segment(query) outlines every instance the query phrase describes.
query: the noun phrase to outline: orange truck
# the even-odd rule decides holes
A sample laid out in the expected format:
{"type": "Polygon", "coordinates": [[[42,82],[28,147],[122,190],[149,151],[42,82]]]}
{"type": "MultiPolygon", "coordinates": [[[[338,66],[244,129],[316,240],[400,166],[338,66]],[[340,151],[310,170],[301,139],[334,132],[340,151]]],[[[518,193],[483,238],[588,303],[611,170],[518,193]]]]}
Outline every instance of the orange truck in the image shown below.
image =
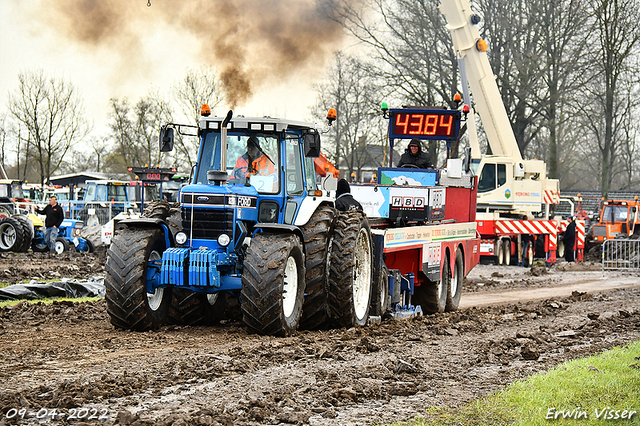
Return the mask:
{"type": "Polygon", "coordinates": [[[604,202],[600,214],[599,222],[593,226],[593,242],[601,243],[606,240],[615,238],[616,235],[621,233],[629,235],[640,234],[640,206],[637,195],[634,200],[609,200],[604,202]]]}

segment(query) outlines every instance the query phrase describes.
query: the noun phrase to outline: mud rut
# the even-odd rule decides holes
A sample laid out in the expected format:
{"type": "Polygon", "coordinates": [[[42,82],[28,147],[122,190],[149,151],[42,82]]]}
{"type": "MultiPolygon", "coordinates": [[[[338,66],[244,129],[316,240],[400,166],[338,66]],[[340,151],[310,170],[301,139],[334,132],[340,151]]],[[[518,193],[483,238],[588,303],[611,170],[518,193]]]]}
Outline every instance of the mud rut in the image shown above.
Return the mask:
{"type": "MultiPolygon", "coordinates": [[[[639,287],[591,294],[576,292],[573,296],[493,307],[469,308],[455,312],[402,321],[388,321],[362,328],[299,333],[290,339],[250,335],[240,322],[213,327],[164,327],[155,332],[140,333],[115,330],[109,323],[104,301],[83,304],[21,305],[0,309],[0,349],[4,359],[0,366],[0,424],[39,424],[33,416],[20,420],[4,418],[11,408],[26,408],[28,412],[57,408],[58,413],[78,412],[83,407],[107,415],[102,424],[171,425],[259,425],[266,424],[363,425],[412,419],[430,406],[457,406],[487,394],[515,380],[549,368],[563,361],[596,353],[640,338],[639,287]]],[[[553,285],[559,274],[536,277],[526,268],[510,269],[510,276],[482,264],[465,284],[464,292],[496,290],[527,285],[536,286],[553,285]]],[[[32,269],[40,261],[43,275],[57,272],[67,277],[70,263],[82,271],[100,272],[101,255],[75,255],[63,260],[21,254],[27,258],[0,257],[0,269],[27,267],[32,269]]],[[[47,424],[83,424],[78,420],[58,417],[47,424]]]]}

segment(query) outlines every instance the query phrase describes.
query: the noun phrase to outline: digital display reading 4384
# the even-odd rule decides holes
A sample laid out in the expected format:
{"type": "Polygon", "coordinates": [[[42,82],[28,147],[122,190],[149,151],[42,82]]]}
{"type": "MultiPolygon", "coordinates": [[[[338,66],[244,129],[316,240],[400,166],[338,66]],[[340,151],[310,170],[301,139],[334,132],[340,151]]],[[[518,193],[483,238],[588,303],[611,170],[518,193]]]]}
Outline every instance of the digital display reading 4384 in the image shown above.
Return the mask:
{"type": "Polygon", "coordinates": [[[432,139],[453,140],[457,139],[460,125],[460,112],[456,110],[444,110],[432,109],[428,110],[406,109],[400,110],[390,110],[389,115],[390,120],[389,133],[389,138],[402,139],[418,138],[421,139],[432,139]]]}

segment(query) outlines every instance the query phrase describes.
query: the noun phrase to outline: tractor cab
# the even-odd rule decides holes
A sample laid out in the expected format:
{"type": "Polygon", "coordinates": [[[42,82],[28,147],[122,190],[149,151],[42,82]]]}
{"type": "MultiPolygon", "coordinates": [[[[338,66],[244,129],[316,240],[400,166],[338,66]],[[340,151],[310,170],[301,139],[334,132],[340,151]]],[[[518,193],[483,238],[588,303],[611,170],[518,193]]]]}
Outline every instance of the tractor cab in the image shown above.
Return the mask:
{"type": "Polygon", "coordinates": [[[602,242],[608,239],[613,239],[618,234],[622,233],[629,236],[635,233],[640,233],[640,206],[636,196],[636,200],[613,200],[605,201],[602,208],[599,223],[593,226],[593,239],[597,242],[602,242]]]}
{"type": "MultiPolygon", "coordinates": [[[[235,117],[226,122],[224,117],[202,117],[198,127],[200,143],[198,159],[191,182],[180,189],[182,227],[186,235],[186,246],[216,249],[235,249],[256,226],[263,227],[274,224],[293,225],[306,222],[319,204],[330,201],[328,191],[321,191],[315,175],[314,158],[319,155],[320,146],[318,130],[312,124],[281,119],[263,118],[235,117]]],[[[169,127],[161,131],[161,138],[167,138],[173,129],[169,127]]],[[[177,241],[182,241],[185,236],[179,235],[177,241]]]]}

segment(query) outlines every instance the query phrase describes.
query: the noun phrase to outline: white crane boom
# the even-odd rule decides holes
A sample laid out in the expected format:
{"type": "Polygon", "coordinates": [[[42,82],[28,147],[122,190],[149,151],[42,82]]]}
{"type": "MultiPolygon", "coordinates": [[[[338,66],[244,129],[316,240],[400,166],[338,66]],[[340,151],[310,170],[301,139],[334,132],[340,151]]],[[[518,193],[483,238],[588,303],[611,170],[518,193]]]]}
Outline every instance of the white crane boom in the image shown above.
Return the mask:
{"type": "MultiPolygon", "coordinates": [[[[439,8],[447,22],[447,28],[451,35],[456,54],[463,64],[461,68],[466,71],[467,82],[462,81],[463,86],[467,84],[471,87],[477,111],[479,112],[493,155],[513,158],[517,162],[522,162],[522,157],[518,146],[505,109],[486,52],[479,51],[476,45],[481,38],[477,26],[471,22],[475,19],[468,0],[442,0],[439,8]]],[[[474,157],[478,154],[471,152],[474,157]]],[[[467,105],[469,100],[465,99],[467,105]]]]}

